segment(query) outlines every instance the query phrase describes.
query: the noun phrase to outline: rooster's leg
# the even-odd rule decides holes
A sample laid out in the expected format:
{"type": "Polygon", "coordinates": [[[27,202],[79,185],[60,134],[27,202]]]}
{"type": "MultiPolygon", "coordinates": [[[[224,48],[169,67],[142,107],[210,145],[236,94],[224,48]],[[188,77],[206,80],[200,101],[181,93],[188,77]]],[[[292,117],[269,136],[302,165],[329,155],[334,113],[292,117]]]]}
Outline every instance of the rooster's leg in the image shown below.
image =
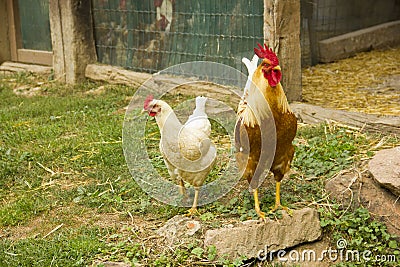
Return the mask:
{"type": "Polygon", "coordinates": [[[186,195],[186,190],[184,185],[184,181],[181,179],[180,178],[179,189],[179,193],[184,196],[186,195]]]}
{"type": "Polygon", "coordinates": [[[253,193],[254,197],[255,209],[256,212],[260,218],[265,219],[265,213],[261,211],[259,202],[258,193],[258,189],[255,189],[253,193]]]}
{"type": "Polygon", "coordinates": [[[280,188],[281,184],[280,182],[276,182],[276,195],[275,204],[272,208],[270,212],[274,212],[280,208],[286,211],[290,214],[291,214],[290,209],[286,207],[281,205],[280,196],[280,188]]]}
{"type": "Polygon", "coordinates": [[[197,211],[197,207],[199,192],[199,188],[197,187],[193,188],[195,189],[195,194],[193,204],[191,210],[190,208],[187,215],[190,216],[197,214],[199,214],[198,209],[197,211]]]}

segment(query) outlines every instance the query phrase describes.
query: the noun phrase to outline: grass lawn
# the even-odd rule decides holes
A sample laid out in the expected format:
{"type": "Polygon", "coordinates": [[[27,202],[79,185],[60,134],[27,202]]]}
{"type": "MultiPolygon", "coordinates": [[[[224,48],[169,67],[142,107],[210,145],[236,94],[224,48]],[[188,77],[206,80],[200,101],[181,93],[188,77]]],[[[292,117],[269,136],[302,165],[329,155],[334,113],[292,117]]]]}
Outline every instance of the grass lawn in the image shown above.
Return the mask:
{"type": "MultiPolygon", "coordinates": [[[[0,76],[0,243],[0,266],[102,266],[96,262],[120,261],[143,266],[180,266],[215,265],[240,266],[242,260],[228,261],[215,257],[215,248],[204,248],[200,242],[185,244],[173,250],[158,245],[153,231],[174,215],[186,213],[186,209],[166,205],[155,200],[142,191],[131,176],[126,165],[122,149],[122,128],[125,110],[136,88],[89,82],[72,87],[29,74],[19,74],[10,76],[0,76]],[[16,94],[13,89],[25,90],[29,88],[38,88],[37,94],[30,96],[16,94]]],[[[324,181],[343,169],[360,166],[379,149],[400,145],[400,140],[392,136],[384,137],[385,143],[375,147],[384,136],[363,134],[351,129],[335,125],[319,125],[315,126],[301,126],[295,141],[297,145],[292,175],[284,181],[282,188],[283,203],[294,209],[309,206],[318,208],[324,228],[324,234],[331,237],[333,245],[341,236],[351,241],[349,245],[359,248],[379,249],[379,252],[389,254],[398,253],[397,243],[382,224],[373,220],[365,209],[361,208],[352,211],[344,210],[327,198],[323,188],[324,181]]],[[[220,200],[200,208],[200,218],[206,225],[217,226],[223,222],[244,220],[255,217],[252,198],[244,182],[220,200]]],[[[274,203],[274,187],[272,181],[266,181],[266,186],[261,189],[262,208],[266,209],[274,203]]],[[[161,175],[165,175],[165,169],[159,156],[156,145],[149,143],[150,154],[154,156],[152,160],[161,175]]],[[[222,137],[227,133],[220,131],[214,135],[222,137]]],[[[156,136],[158,129],[154,126],[150,127],[156,136]]],[[[215,178],[219,171],[213,171],[211,176],[215,178]]],[[[280,217],[278,212],[273,217],[280,217]]]]}

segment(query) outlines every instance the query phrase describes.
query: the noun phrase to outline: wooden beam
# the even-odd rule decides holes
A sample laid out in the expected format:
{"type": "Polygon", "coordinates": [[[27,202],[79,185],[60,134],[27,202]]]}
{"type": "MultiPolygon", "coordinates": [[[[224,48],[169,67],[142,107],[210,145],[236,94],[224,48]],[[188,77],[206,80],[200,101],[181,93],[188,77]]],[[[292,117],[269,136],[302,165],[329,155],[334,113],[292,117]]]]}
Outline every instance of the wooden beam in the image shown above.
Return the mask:
{"type": "Polygon", "coordinates": [[[38,65],[15,62],[6,61],[0,65],[0,71],[11,72],[29,72],[38,74],[43,75],[50,75],[52,70],[53,69],[49,66],[38,65]]]}
{"type": "Polygon", "coordinates": [[[53,53],[48,51],[33,50],[27,49],[18,49],[17,52],[18,62],[23,62],[27,63],[44,65],[48,66],[52,66],[53,60],[53,53]]]}
{"type": "Polygon", "coordinates": [[[92,64],[88,64],[85,70],[85,77],[97,81],[102,81],[114,84],[122,84],[137,87],[141,86],[145,81],[152,77],[152,75],[147,73],[136,72],[127,70],[121,67],[112,66],[108,65],[92,64]]]}
{"type": "Polygon", "coordinates": [[[93,32],[93,28],[91,12],[91,1],[71,0],[50,0],[50,20],[54,57],[54,73],[56,79],[72,84],[76,83],[85,79],[85,71],[87,64],[96,62],[96,53],[93,32]]]}
{"type": "Polygon", "coordinates": [[[60,10],[59,0],[50,0],[49,5],[49,14],[51,34],[53,54],[53,67],[54,75],[57,80],[61,82],[66,82],[65,76],[66,70],[65,64],[64,45],[63,30],[62,23],[61,8],[60,10]]]}
{"type": "Polygon", "coordinates": [[[282,69],[282,84],[286,93],[288,100],[291,101],[301,100],[301,60],[300,37],[300,1],[296,0],[264,0],[264,37],[265,41],[277,54],[280,61],[280,65],[282,69]]]}
{"type": "Polygon", "coordinates": [[[18,10],[17,1],[9,0],[7,0],[7,11],[8,15],[9,33],[9,38],[11,54],[11,60],[16,61],[18,61],[18,56],[17,51],[21,46],[21,37],[20,28],[19,15],[18,10]]]}
{"type": "Polygon", "coordinates": [[[400,135],[400,117],[396,116],[392,116],[378,115],[355,112],[350,112],[342,110],[329,109],[303,103],[294,103],[290,105],[292,109],[299,121],[309,124],[315,124],[332,121],[358,128],[358,129],[370,132],[386,132],[400,135]]]}
{"type": "Polygon", "coordinates": [[[8,0],[0,0],[0,18],[3,18],[3,23],[0,23],[0,64],[6,61],[11,60],[11,54],[9,38],[9,27],[7,3],[8,0]]]}
{"type": "Polygon", "coordinates": [[[199,80],[193,77],[191,78],[179,76],[165,75],[154,75],[146,73],[130,71],[122,68],[108,65],[92,64],[88,64],[86,68],[86,78],[97,81],[103,81],[108,83],[128,85],[136,88],[143,86],[154,93],[169,92],[179,93],[185,95],[201,95],[220,100],[234,108],[236,108],[242,94],[241,90],[237,91],[237,88],[223,86],[210,82],[199,80]]]}

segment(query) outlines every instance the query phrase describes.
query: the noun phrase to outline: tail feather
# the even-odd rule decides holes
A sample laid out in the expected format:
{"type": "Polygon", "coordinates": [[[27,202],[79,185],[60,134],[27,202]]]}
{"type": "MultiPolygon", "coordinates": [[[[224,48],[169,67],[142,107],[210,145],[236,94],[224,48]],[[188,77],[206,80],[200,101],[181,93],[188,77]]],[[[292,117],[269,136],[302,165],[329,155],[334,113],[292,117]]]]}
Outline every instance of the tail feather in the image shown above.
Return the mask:
{"type": "Polygon", "coordinates": [[[192,115],[189,116],[189,120],[190,120],[196,117],[201,117],[203,116],[207,117],[207,115],[205,111],[205,106],[207,101],[207,97],[199,96],[197,97],[196,98],[196,105],[195,110],[194,110],[192,115]]]}
{"type": "Polygon", "coordinates": [[[189,116],[188,120],[185,124],[185,127],[192,127],[199,130],[203,131],[207,136],[209,136],[211,132],[211,125],[207,115],[205,111],[205,107],[207,99],[207,97],[198,96],[197,98],[196,96],[196,107],[192,115],[189,116]]]}

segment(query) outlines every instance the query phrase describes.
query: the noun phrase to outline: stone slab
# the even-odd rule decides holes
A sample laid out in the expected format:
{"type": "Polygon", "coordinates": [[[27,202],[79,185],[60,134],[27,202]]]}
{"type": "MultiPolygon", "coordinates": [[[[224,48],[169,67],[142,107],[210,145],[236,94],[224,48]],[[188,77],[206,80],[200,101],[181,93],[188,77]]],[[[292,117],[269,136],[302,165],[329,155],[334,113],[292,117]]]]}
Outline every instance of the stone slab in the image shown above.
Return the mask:
{"type": "Polygon", "coordinates": [[[359,52],[367,51],[371,49],[379,48],[387,46],[400,44],[400,20],[398,20],[363,29],[326,39],[319,42],[319,60],[325,63],[334,61],[352,56],[359,52]]]}
{"type": "Polygon", "coordinates": [[[242,256],[249,258],[256,257],[261,253],[266,250],[270,251],[283,249],[291,247],[307,242],[311,242],[320,238],[322,233],[318,214],[315,209],[307,208],[300,210],[294,210],[292,217],[285,213],[282,219],[276,220],[267,219],[267,222],[253,220],[244,222],[234,227],[209,230],[205,233],[205,238],[204,242],[205,246],[215,245],[217,251],[220,256],[226,256],[233,259],[242,256]]]}

